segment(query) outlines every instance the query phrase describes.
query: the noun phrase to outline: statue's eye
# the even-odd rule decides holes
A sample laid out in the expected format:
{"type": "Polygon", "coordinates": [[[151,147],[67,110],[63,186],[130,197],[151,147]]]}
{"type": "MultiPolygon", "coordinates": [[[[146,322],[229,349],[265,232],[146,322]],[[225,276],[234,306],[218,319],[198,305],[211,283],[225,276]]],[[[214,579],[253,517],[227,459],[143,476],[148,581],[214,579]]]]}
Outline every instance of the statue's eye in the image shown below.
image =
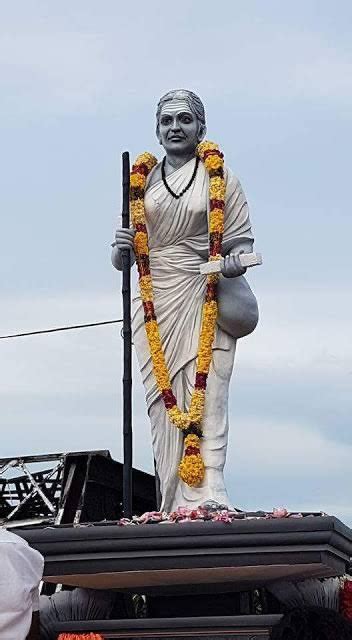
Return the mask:
{"type": "Polygon", "coordinates": [[[192,121],[192,117],[188,114],[181,114],[180,119],[183,123],[188,124],[190,124],[192,121]]]}
{"type": "Polygon", "coordinates": [[[163,116],[161,119],[161,124],[164,125],[168,125],[170,124],[172,120],[170,116],[163,116]]]}

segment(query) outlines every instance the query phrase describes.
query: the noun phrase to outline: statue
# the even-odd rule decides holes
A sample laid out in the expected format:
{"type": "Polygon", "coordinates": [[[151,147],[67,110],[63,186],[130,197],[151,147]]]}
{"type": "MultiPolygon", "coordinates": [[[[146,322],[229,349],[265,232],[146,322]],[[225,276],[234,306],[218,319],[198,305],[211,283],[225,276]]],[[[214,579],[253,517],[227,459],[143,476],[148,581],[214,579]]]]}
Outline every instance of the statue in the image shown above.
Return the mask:
{"type": "Polygon", "coordinates": [[[145,390],[152,435],[152,444],[162,497],[161,510],[170,512],[181,506],[196,508],[202,503],[211,501],[231,507],[223,476],[228,436],[228,390],[235,357],[236,341],[254,330],[258,320],[257,301],[244,277],[243,254],[251,254],[254,242],[246,199],[239,181],[224,164],[223,156],[216,144],[203,142],[206,131],[205,112],[200,98],[190,91],[176,90],[165,94],[159,101],[156,117],[156,133],[166,155],[160,164],[151,154],[142,154],[136,161],[131,174],[131,212],[134,229],[117,229],[112,252],[112,262],[116,269],[122,269],[121,251],[128,248],[133,262],[137,256],[139,275],[139,288],[132,302],[133,338],[145,390]],[[200,267],[221,258],[220,273],[201,274],[200,267]]]}

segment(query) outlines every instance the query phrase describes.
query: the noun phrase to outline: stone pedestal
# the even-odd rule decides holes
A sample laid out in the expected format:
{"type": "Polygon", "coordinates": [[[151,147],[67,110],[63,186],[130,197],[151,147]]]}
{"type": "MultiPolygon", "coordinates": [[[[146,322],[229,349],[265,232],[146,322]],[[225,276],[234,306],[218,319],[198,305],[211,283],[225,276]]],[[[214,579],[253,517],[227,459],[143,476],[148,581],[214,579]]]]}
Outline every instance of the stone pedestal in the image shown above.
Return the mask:
{"type": "Polygon", "coordinates": [[[101,631],[104,638],[153,636],[154,631],[158,637],[222,637],[261,638],[268,637],[268,628],[279,619],[260,616],[234,616],[244,611],[236,603],[240,602],[241,595],[264,587],[277,580],[302,580],[313,577],[320,578],[343,575],[349,566],[352,550],[352,531],[335,518],[328,516],[310,516],[299,518],[263,519],[244,519],[230,523],[197,521],[188,523],[132,525],[122,526],[112,523],[83,526],[16,530],[45,556],[45,582],[97,589],[112,589],[125,593],[143,594],[153,602],[151,609],[153,618],[148,620],[88,621],[80,623],[67,623],[58,630],[101,631]]]}

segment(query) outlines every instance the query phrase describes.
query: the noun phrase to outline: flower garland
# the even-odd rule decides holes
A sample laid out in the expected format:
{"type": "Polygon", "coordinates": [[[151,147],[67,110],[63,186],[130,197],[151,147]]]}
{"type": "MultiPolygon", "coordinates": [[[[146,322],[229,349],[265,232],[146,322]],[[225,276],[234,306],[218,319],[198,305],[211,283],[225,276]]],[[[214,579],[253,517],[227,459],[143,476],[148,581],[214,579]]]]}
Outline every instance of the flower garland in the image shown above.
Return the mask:
{"type": "MultiPolygon", "coordinates": [[[[194,390],[192,394],[189,411],[185,412],[179,408],[172,390],[170,377],[166,362],[154,307],[152,278],[150,271],[148,237],[145,214],[144,201],[145,188],[148,174],[157,163],[156,157],[148,153],[143,153],[136,160],[132,168],[130,179],[130,204],[132,221],[135,231],[134,245],[139,276],[139,283],[144,312],[144,319],[147,337],[153,365],[153,371],[171,423],[184,432],[185,438],[185,451],[179,467],[179,474],[182,480],[190,486],[197,486],[203,481],[205,470],[200,451],[201,424],[204,412],[206,384],[212,358],[212,349],[215,333],[218,310],[217,293],[218,274],[208,274],[206,284],[205,299],[203,304],[201,329],[198,346],[197,365],[194,390]]],[[[210,206],[209,229],[209,260],[219,260],[221,256],[222,240],[224,228],[225,186],[223,155],[216,144],[209,142],[204,142],[198,145],[196,152],[209,174],[209,196],[210,206]]]]}

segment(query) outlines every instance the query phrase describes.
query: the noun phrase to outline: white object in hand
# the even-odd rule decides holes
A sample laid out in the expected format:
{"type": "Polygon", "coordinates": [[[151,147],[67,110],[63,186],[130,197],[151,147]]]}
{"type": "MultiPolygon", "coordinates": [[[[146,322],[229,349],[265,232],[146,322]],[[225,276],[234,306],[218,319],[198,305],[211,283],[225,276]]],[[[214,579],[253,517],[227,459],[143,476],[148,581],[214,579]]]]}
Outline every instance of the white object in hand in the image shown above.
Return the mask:
{"type": "MultiPolygon", "coordinates": [[[[238,257],[242,267],[246,268],[262,264],[262,258],[261,254],[257,253],[240,253],[238,257]]],[[[215,260],[204,263],[200,265],[200,274],[207,275],[213,273],[221,273],[221,260],[215,260]]]]}

